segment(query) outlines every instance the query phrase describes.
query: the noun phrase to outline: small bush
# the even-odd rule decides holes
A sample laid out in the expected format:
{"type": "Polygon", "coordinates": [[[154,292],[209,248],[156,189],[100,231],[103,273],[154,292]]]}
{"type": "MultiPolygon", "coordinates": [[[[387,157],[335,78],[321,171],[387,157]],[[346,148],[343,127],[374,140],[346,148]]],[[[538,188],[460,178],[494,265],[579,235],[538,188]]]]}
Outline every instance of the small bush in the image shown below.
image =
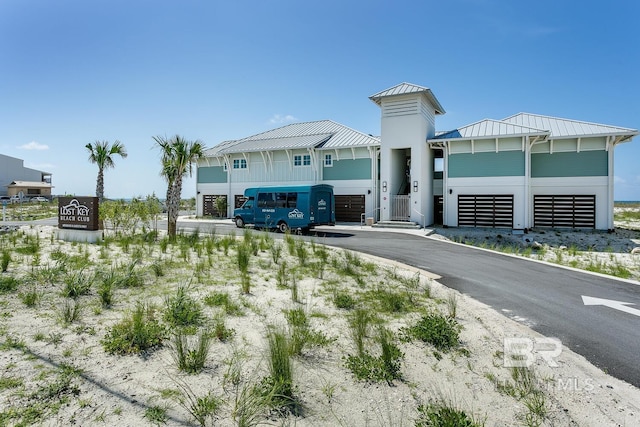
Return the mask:
{"type": "Polygon", "coordinates": [[[1,272],[5,272],[8,270],[8,266],[12,259],[11,257],[11,253],[7,250],[3,250],[0,259],[0,268],[1,272]]]}
{"type": "Polygon", "coordinates": [[[334,304],[337,308],[349,310],[353,309],[356,305],[357,302],[355,298],[351,296],[351,294],[344,292],[335,292],[333,296],[333,300],[334,304]]]}
{"type": "Polygon", "coordinates": [[[459,346],[459,334],[461,327],[455,319],[438,313],[433,313],[422,317],[414,326],[407,328],[403,330],[408,338],[414,338],[434,345],[438,350],[445,351],[455,348],[459,346]]]}
{"type": "Polygon", "coordinates": [[[114,325],[101,342],[106,352],[113,354],[135,354],[162,344],[165,334],[165,329],[156,319],[154,307],[138,303],[131,316],[114,325]]]}
{"type": "Polygon", "coordinates": [[[426,405],[420,405],[418,408],[418,418],[415,423],[415,427],[482,427],[485,423],[479,423],[475,421],[463,411],[455,408],[448,404],[434,403],[426,405]]]}
{"type": "Polygon", "coordinates": [[[9,276],[7,277],[0,277],[0,293],[4,293],[11,292],[15,291],[18,288],[19,282],[16,278],[9,276]]]}
{"type": "Polygon", "coordinates": [[[197,326],[201,324],[203,319],[202,309],[199,303],[187,294],[187,287],[183,286],[179,286],[174,297],[166,297],[165,301],[166,309],[164,316],[165,321],[170,325],[178,327],[193,326],[197,326]]]}

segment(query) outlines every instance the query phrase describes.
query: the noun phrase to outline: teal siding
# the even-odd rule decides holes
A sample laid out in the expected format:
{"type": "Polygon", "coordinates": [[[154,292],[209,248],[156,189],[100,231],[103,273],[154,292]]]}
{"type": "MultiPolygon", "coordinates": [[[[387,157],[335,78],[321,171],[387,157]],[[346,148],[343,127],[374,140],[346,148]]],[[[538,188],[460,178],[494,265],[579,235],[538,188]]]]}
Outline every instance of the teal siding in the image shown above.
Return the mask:
{"type": "Polygon", "coordinates": [[[451,154],[448,159],[448,177],[454,178],[469,177],[486,177],[509,176],[524,176],[525,172],[525,153],[521,151],[504,151],[502,152],[482,152],[473,154],[469,153],[451,154]]]}
{"type": "Polygon", "coordinates": [[[197,183],[227,183],[227,172],[223,170],[223,166],[215,166],[211,167],[197,167],[197,183]]]}
{"type": "Polygon", "coordinates": [[[563,152],[550,154],[548,153],[532,153],[531,158],[531,177],[535,178],[544,177],[564,177],[587,176],[608,176],[608,153],[605,151],[584,151],[582,152],[563,152]]]}
{"type": "Polygon", "coordinates": [[[324,166],[323,173],[323,180],[346,180],[367,179],[371,179],[371,160],[367,158],[362,159],[355,159],[333,160],[333,166],[330,167],[324,166]]]}

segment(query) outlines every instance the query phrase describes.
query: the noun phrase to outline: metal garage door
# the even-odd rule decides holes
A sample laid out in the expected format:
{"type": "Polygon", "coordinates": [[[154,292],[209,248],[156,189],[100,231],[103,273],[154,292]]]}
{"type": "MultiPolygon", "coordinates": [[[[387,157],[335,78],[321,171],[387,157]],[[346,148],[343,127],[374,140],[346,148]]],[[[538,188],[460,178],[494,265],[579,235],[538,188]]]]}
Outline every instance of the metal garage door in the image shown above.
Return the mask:
{"type": "Polygon", "coordinates": [[[365,213],[365,195],[335,195],[335,211],[336,221],[341,222],[361,222],[361,214],[365,213]]]}
{"type": "Polygon", "coordinates": [[[513,228],[513,194],[510,195],[458,195],[458,226],[483,227],[513,228]]]}
{"type": "Polygon", "coordinates": [[[534,195],[534,227],[567,228],[595,228],[595,195],[534,195]]]}

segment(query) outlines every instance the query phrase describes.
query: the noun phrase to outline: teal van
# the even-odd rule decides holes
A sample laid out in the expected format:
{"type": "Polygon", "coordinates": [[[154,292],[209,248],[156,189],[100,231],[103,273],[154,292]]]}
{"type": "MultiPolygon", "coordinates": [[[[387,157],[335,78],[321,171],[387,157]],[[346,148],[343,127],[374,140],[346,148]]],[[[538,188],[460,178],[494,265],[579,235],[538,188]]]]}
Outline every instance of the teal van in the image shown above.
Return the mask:
{"type": "Polygon", "coordinates": [[[244,195],[247,199],[240,208],[234,210],[233,218],[237,227],[241,228],[247,225],[253,225],[257,228],[278,229],[281,233],[289,230],[306,231],[318,225],[335,225],[335,204],[333,190],[333,186],[324,184],[308,186],[287,186],[252,188],[246,189],[244,195]]]}

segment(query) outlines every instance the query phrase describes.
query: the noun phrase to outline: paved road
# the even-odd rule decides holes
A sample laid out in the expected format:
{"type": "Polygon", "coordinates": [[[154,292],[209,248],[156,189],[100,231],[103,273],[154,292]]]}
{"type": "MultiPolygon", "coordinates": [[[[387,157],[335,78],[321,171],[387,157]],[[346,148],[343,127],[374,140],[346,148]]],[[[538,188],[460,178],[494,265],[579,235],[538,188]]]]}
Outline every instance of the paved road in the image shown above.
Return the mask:
{"type": "MultiPolygon", "coordinates": [[[[363,230],[355,227],[346,231],[323,227],[315,241],[334,246],[362,252],[401,262],[440,275],[442,284],[468,295],[524,323],[547,337],[557,337],[567,346],[613,376],[640,387],[640,317],[604,306],[584,306],[582,295],[631,303],[633,308],[640,309],[640,285],[525,260],[409,234],[363,230]]],[[[187,230],[197,228],[203,231],[213,225],[220,234],[236,229],[229,222],[212,224],[179,222],[179,227],[187,230]]],[[[166,227],[166,222],[162,221],[159,227],[166,227]]]]}

